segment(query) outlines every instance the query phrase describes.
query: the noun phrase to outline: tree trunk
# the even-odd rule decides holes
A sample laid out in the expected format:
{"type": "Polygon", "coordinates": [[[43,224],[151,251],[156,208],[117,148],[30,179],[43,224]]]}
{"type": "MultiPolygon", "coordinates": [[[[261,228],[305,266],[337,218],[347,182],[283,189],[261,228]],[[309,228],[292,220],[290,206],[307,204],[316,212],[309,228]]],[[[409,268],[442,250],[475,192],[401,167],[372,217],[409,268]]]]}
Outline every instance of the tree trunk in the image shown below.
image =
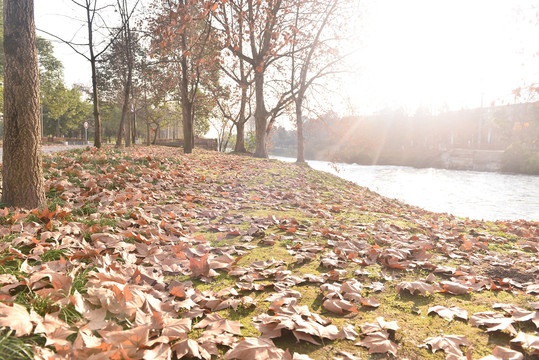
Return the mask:
{"type": "Polygon", "coordinates": [[[38,208],[46,206],[42,165],[40,112],[39,75],[36,44],[33,0],[6,0],[4,7],[4,44],[5,60],[4,117],[5,121],[4,128],[2,180],[2,202],[11,206],[26,208],[38,208]]]}
{"type": "Polygon", "coordinates": [[[184,100],[182,95],[182,113],[183,133],[184,149],[184,153],[189,154],[187,153],[192,153],[193,147],[193,142],[192,144],[193,138],[192,134],[193,132],[193,126],[191,116],[191,103],[186,99],[184,100]]]}
{"type": "Polygon", "coordinates": [[[123,108],[122,106],[122,111],[120,123],[116,140],[116,148],[117,148],[121,147],[122,143],[123,136],[124,132],[125,124],[125,113],[123,109],[124,108],[126,104],[124,104],[123,108]]]}
{"type": "Polygon", "coordinates": [[[160,129],[159,125],[155,130],[154,135],[153,142],[152,140],[152,145],[155,145],[156,143],[157,137],[160,130],[160,129]]]}
{"type": "Polygon", "coordinates": [[[87,21],[89,41],[88,42],[89,46],[90,58],[92,77],[92,86],[94,118],[95,133],[94,138],[94,145],[97,149],[101,147],[101,127],[100,114],[98,92],[97,82],[96,67],[96,58],[94,53],[93,42],[93,25],[90,4],[87,3],[86,9],[87,15],[87,21]]]}
{"type": "Polygon", "coordinates": [[[302,107],[303,99],[303,94],[297,94],[296,103],[296,112],[297,134],[297,163],[305,163],[304,150],[304,146],[303,123],[302,107]]]}
{"type": "Polygon", "coordinates": [[[148,146],[150,145],[151,133],[150,135],[151,129],[151,127],[149,123],[145,124],[147,125],[147,130],[146,141],[146,145],[148,146]]]}
{"type": "Polygon", "coordinates": [[[266,108],[265,110],[264,89],[264,74],[262,71],[255,74],[255,100],[256,106],[255,110],[256,140],[256,148],[254,156],[260,158],[268,158],[268,154],[266,144],[266,138],[267,118],[268,116],[266,108]]]}
{"type": "MultiPolygon", "coordinates": [[[[183,133],[184,149],[184,153],[188,154],[192,153],[193,147],[193,127],[192,108],[193,104],[190,102],[188,89],[189,83],[188,73],[187,69],[188,65],[186,57],[182,55],[181,64],[181,93],[182,115],[183,133]]],[[[186,48],[185,41],[185,35],[183,35],[182,40],[183,48],[186,48]]]]}
{"type": "Polygon", "coordinates": [[[242,96],[240,105],[240,109],[239,118],[237,123],[235,123],[237,135],[236,138],[236,142],[234,151],[238,153],[246,153],[247,151],[245,147],[245,125],[246,121],[245,116],[245,111],[247,100],[247,88],[242,86],[242,96]]]}
{"type": "Polygon", "coordinates": [[[129,108],[126,113],[126,119],[127,127],[126,132],[125,143],[126,147],[130,147],[132,143],[132,138],[131,140],[132,132],[132,123],[130,115],[129,108]]]}
{"type": "Polygon", "coordinates": [[[133,111],[132,126],[132,140],[133,144],[136,144],[137,135],[136,120],[136,107],[133,107],[133,111]]]}
{"type": "Polygon", "coordinates": [[[247,151],[245,147],[245,122],[242,122],[241,119],[235,124],[236,126],[236,142],[234,151],[238,153],[246,153],[247,151]]]}

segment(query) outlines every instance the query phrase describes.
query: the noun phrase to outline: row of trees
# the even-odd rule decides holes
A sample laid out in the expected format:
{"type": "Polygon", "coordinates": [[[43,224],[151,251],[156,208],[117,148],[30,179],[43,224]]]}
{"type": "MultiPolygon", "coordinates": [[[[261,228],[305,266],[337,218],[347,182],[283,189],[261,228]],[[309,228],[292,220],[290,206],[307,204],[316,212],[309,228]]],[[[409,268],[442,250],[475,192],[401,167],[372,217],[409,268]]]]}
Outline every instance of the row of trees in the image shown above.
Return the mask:
{"type": "MultiPolygon", "coordinates": [[[[335,48],[346,0],[154,0],[139,18],[137,26],[133,26],[140,0],[70,0],[81,11],[87,28],[87,37],[82,41],[68,41],[55,34],[47,34],[66,43],[91,63],[94,140],[95,147],[101,147],[102,130],[100,100],[122,104],[117,144],[131,145],[136,124],[129,115],[131,108],[146,119],[148,137],[152,119],[164,118],[163,113],[178,104],[181,110],[185,154],[190,153],[194,145],[194,134],[200,119],[218,117],[225,123],[232,122],[236,133],[236,151],[245,152],[244,131],[245,123],[252,116],[256,121],[255,157],[268,157],[266,140],[278,117],[286,113],[295,114],[300,143],[305,100],[316,81],[332,73],[333,66],[343,57],[335,48]],[[120,14],[116,26],[109,26],[106,22],[112,14],[120,14]]],[[[60,81],[61,67],[51,55],[50,43],[36,39],[33,0],[6,0],[4,19],[5,69],[3,181],[3,203],[24,207],[39,207],[44,205],[41,159],[41,126],[39,117],[41,104],[47,107],[46,116],[57,119],[57,129],[63,116],[65,126],[85,111],[79,89],[67,90],[60,81]],[[43,53],[41,67],[37,62],[37,48],[43,53]]],[[[297,161],[304,161],[301,153],[297,161]]]]}
{"type": "MultiPolygon", "coordinates": [[[[122,109],[116,144],[130,146],[136,124],[128,114],[133,109],[146,122],[146,135],[157,134],[166,113],[176,104],[180,108],[185,152],[190,153],[193,148],[196,129],[206,129],[210,122],[218,131],[222,146],[235,133],[235,151],[245,152],[245,123],[253,117],[256,124],[256,143],[255,156],[267,157],[267,138],[277,119],[284,114],[294,117],[301,144],[304,112],[308,104],[307,99],[315,84],[325,77],[334,73],[336,64],[345,56],[336,49],[343,32],[342,25],[349,0],[154,0],[144,9],[138,0],[70,0],[80,11],[87,28],[87,34],[83,40],[68,41],[61,39],[91,63],[92,93],[95,132],[94,145],[100,148],[102,132],[100,101],[118,104],[122,109]],[[117,14],[116,26],[111,26],[103,19],[111,19],[104,14],[117,14]]],[[[298,161],[304,161],[303,153],[298,153],[298,161]]]]}

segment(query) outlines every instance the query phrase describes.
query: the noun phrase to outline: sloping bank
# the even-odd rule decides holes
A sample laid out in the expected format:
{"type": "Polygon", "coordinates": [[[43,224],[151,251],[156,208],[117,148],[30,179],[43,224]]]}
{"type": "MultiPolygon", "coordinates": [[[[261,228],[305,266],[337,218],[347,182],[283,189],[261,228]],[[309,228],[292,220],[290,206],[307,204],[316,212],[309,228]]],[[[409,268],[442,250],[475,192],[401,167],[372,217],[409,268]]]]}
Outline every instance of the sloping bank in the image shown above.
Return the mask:
{"type": "Polygon", "coordinates": [[[85,150],[47,155],[44,160],[49,210],[28,212],[4,209],[1,215],[0,326],[4,327],[0,341],[0,354],[16,353],[13,357],[104,359],[117,358],[144,359],[194,358],[257,359],[344,359],[389,357],[415,359],[470,356],[476,360],[493,354],[499,358],[530,358],[539,351],[537,334],[539,301],[538,224],[527,222],[484,223],[435,214],[388,199],[334,176],[292,164],[200,151],[185,156],[176,149],[157,147],[138,147],[133,150],[85,150]]]}

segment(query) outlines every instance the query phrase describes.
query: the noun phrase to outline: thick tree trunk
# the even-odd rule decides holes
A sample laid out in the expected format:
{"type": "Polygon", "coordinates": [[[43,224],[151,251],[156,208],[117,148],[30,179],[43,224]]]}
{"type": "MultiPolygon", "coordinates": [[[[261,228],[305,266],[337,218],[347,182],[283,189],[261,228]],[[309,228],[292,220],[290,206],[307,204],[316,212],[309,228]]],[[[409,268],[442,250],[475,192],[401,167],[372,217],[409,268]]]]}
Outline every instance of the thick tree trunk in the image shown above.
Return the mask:
{"type": "Polygon", "coordinates": [[[188,100],[184,100],[182,95],[182,113],[183,135],[184,149],[184,153],[189,154],[187,153],[192,153],[193,147],[193,127],[191,115],[191,110],[192,104],[188,100]]]}
{"type": "Polygon", "coordinates": [[[246,153],[247,151],[245,147],[245,125],[246,121],[245,116],[245,111],[247,100],[247,88],[243,86],[242,91],[242,96],[240,105],[240,109],[239,118],[237,123],[235,123],[236,129],[236,142],[234,151],[238,153],[246,153]]]}
{"type": "Polygon", "coordinates": [[[149,147],[151,140],[151,136],[150,131],[151,133],[151,128],[149,123],[145,124],[147,125],[147,130],[146,141],[146,145],[148,145],[149,147]]]}
{"type": "Polygon", "coordinates": [[[265,109],[264,90],[264,72],[259,72],[255,74],[255,100],[256,106],[255,110],[256,140],[256,149],[254,155],[255,157],[264,158],[268,158],[268,154],[266,144],[267,116],[268,118],[267,110],[265,109]]]}
{"type": "Polygon", "coordinates": [[[152,140],[152,145],[155,145],[156,143],[156,139],[157,141],[158,134],[160,130],[160,129],[159,125],[155,130],[154,135],[153,142],[152,140]]]}
{"type": "Polygon", "coordinates": [[[245,123],[240,120],[235,124],[236,128],[236,142],[234,151],[238,153],[246,153],[247,151],[245,147],[245,123]]]}
{"type": "Polygon", "coordinates": [[[5,55],[4,112],[3,164],[2,171],[2,202],[11,206],[26,208],[37,208],[46,206],[42,168],[39,82],[39,76],[35,33],[34,10],[33,0],[5,0],[4,9],[4,49],[5,55]]]}
{"type": "Polygon", "coordinates": [[[303,94],[298,94],[296,100],[296,112],[297,134],[297,163],[305,163],[304,150],[304,146],[303,123],[302,108],[303,98],[303,94]]]}

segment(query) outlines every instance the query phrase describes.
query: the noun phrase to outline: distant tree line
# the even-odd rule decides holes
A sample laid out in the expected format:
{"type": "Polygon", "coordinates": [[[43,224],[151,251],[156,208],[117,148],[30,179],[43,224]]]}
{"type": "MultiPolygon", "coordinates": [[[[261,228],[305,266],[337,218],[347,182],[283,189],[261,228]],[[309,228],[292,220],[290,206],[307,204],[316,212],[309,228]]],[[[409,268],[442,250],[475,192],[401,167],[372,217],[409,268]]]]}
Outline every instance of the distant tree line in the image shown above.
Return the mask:
{"type": "MultiPolygon", "coordinates": [[[[409,115],[402,111],[393,111],[387,110],[371,116],[347,116],[341,117],[334,113],[328,113],[318,119],[307,121],[305,128],[305,154],[307,159],[337,161],[369,165],[373,164],[404,165],[422,167],[437,166],[442,152],[456,148],[505,151],[504,170],[527,173],[539,173],[539,104],[534,102],[455,111],[448,111],[435,115],[426,109],[418,109],[415,114],[409,115]]],[[[293,156],[297,145],[294,130],[278,128],[271,137],[272,153],[293,156]]]]}

